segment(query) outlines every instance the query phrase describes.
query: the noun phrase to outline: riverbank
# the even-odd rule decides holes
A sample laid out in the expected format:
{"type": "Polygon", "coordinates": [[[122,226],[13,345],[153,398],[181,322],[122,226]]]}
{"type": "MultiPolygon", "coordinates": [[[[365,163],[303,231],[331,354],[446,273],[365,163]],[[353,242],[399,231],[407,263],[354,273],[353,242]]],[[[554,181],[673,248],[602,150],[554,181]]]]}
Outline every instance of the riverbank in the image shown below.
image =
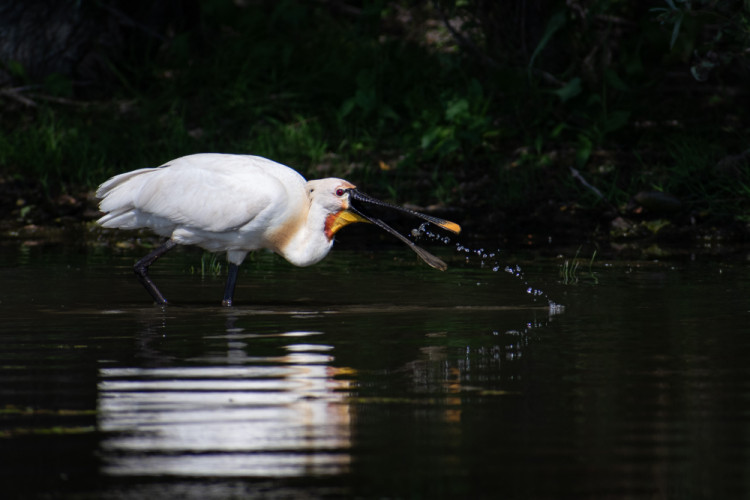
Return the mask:
{"type": "MultiPolygon", "coordinates": [[[[476,210],[472,207],[412,206],[419,210],[450,218],[463,226],[462,236],[453,239],[474,246],[490,245],[507,252],[538,252],[547,256],[561,255],[591,258],[595,253],[599,258],[616,259],[681,259],[691,255],[739,257],[750,254],[750,225],[739,222],[717,224],[715,220],[701,220],[697,214],[682,210],[671,214],[656,213],[638,205],[631,206],[620,212],[613,207],[585,208],[569,203],[549,201],[528,212],[476,210]]],[[[0,178],[0,241],[4,244],[32,246],[54,244],[63,244],[76,246],[103,245],[122,248],[151,247],[159,240],[145,230],[141,232],[104,230],[94,223],[100,214],[94,192],[84,186],[64,193],[45,192],[41,186],[32,182],[0,178]]],[[[339,236],[339,245],[364,247],[391,241],[386,235],[375,236],[365,229],[348,229],[339,236]]]]}

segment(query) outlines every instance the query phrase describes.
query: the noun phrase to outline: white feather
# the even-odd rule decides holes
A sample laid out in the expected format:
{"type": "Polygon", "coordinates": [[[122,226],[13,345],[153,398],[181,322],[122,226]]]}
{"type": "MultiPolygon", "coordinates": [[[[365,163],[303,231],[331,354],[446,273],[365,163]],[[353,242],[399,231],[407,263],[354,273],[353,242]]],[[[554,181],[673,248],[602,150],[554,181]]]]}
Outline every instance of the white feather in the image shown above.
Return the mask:
{"type": "MultiPolygon", "coordinates": [[[[182,157],[156,168],[141,169],[115,176],[101,185],[96,194],[101,199],[100,210],[106,214],[97,221],[104,227],[130,229],[149,228],[160,235],[169,237],[181,244],[195,244],[212,251],[229,251],[230,260],[239,264],[249,251],[265,247],[279,253],[295,264],[308,265],[322,259],[333,244],[324,234],[325,217],[330,212],[318,210],[321,214],[310,214],[312,202],[308,195],[305,178],[290,168],[262,157],[207,153],[182,157]],[[301,217],[317,227],[308,229],[302,226],[284,248],[276,248],[274,240],[274,232],[301,217]]],[[[330,179],[334,183],[348,183],[339,179],[330,179]]],[[[335,211],[342,208],[339,199],[335,211]]]]}

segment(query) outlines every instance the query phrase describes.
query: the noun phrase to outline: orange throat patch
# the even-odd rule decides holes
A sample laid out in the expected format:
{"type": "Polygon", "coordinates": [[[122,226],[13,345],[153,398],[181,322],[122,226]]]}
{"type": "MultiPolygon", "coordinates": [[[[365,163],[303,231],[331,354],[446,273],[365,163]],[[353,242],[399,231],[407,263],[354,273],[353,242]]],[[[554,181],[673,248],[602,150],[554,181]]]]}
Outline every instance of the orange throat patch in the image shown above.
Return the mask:
{"type": "Polygon", "coordinates": [[[368,220],[355,213],[348,210],[341,210],[341,211],[328,215],[326,218],[324,231],[326,236],[329,240],[333,239],[335,233],[347,225],[358,222],[369,222],[368,220]]]}

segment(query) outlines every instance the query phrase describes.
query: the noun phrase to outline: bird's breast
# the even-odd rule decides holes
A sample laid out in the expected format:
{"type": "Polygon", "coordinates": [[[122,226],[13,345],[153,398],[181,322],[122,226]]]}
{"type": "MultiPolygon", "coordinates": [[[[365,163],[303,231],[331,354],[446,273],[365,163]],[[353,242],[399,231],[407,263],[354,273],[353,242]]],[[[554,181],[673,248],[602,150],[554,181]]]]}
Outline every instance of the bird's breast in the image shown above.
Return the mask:
{"type": "Polygon", "coordinates": [[[282,221],[268,232],[267,238],[273,250],[283,254],[284,249],[288,248],[295,238],[303,229],[305,224],[305,220],[304,216],[300,214],[299,213],[282,221]]]}

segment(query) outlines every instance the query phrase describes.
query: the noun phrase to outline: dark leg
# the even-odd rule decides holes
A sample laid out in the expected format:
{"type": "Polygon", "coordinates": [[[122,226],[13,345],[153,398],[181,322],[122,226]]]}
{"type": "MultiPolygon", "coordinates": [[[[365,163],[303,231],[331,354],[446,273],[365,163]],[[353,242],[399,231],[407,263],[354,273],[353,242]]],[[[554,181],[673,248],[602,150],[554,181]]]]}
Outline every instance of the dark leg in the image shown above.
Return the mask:
{"type": "Polygon", "coordinates": [[[135,264],[134,269],[136,275],[138,279],[159,305],[166,305],[167,301],[147,274],[148,267],[156,261],[156,260],[178,244],[170,239],[165,243],[141,259],[135,264]]]}
{"type": "Polygon", "coordinates": [[[228,275],[225,287],[224,298],[222,302],[222,305],[227,307],[232,306],[233,298],[234,293],[237,279],[239,266],[233,263],[229,263],[228,271],[228,275]]]}

